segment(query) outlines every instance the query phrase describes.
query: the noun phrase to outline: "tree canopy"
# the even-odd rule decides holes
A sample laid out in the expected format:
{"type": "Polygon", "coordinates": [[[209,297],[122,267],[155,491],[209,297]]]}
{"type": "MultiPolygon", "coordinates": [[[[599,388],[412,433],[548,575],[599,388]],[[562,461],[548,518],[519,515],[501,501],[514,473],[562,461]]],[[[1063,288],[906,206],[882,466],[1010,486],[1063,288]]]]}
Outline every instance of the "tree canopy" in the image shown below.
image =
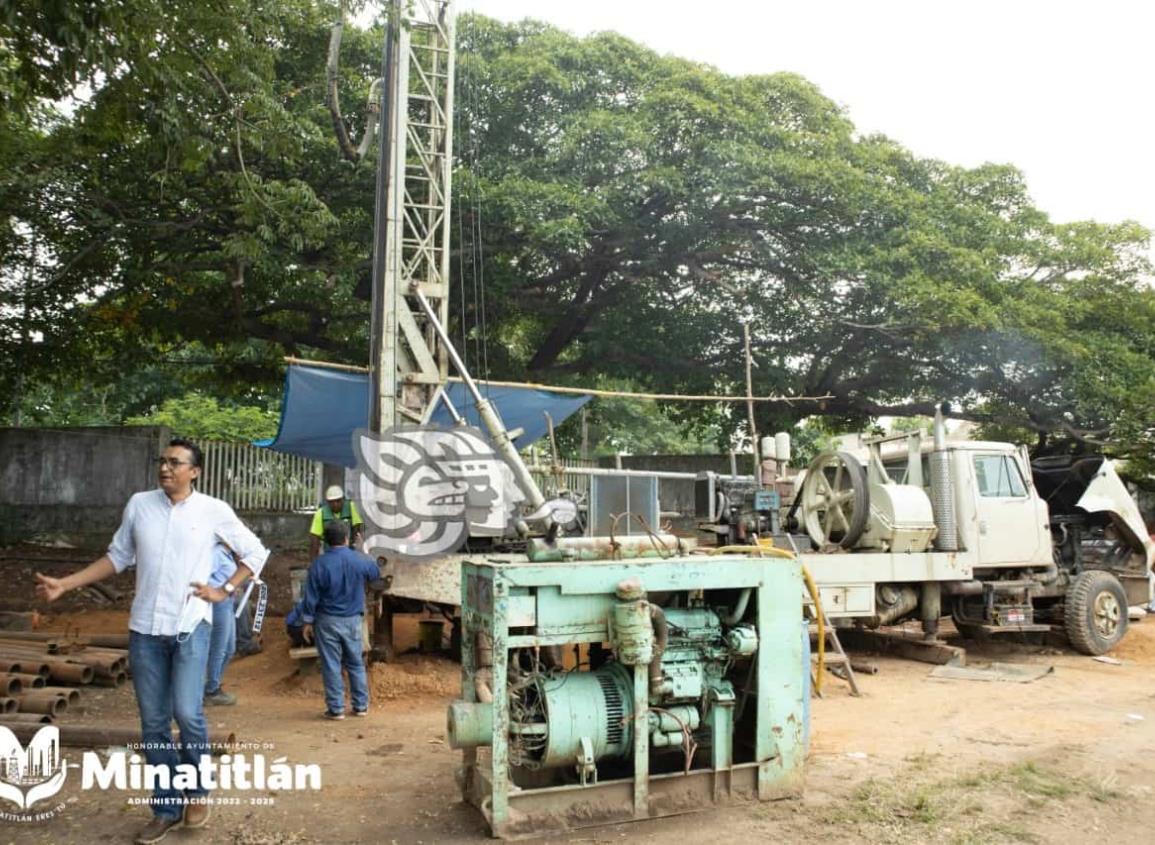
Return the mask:
{"type": "MultiPolygon", "coordinates": [[[[889,137],[861,135],[844,112],[805,79],[792,74],[734,77],[606,33],[580,39],[531,20],[511,25],[464,14],[458,24],[453,330],[481,375],[586,384],[607,377],[662,391],[744,393],[743,323],[752,331],[755,393],[817,398],[759,407],[758,429],[769,432],[815,414],[856,426],[878,415],[926,414],[944,400],[959,417],[1027,432],[1045,449],[1061,441],[1146,460],[1155,447],[1155,300],[1144,252],[1150,234],[1135,223],[1055,223],[1033,204],[1022,174],[1009,164],[965,168],[916,156],[889,137]]],[[[1,395],[14,402],[30,380],[65,391],[147,377],[150,387],[127,392],[121,412],[130,415],[197,386],[260,402],[279,386],[283,353],[354,363],[366,361],[374,156],[351,157],[326,101],[333,89],[341,96],[346,135],[364,134],[369,89],[379,70],[381,29],[344,26],[338,70],[326,77],[332,27],[343,16],[337,3],[291,0],[266,3],[124,0],[114,3],[2,7],[0,41],[11,51],[0,67],[6,107],[0,121],[1,395]]],[[[720,424],[720,438],[741,427],[744,413],[720,417],[696,406],[666,409],[683,423],[720,424]]]]}

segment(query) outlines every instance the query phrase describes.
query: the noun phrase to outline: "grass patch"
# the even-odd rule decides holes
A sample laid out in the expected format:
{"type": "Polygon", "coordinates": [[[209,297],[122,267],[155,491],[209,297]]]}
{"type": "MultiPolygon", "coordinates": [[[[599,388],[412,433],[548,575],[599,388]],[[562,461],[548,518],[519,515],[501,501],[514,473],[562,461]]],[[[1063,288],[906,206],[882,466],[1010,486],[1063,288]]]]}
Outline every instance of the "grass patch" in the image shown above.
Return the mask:
{"type": "Polygon", "coordinates": [[[881,842],[946,842],[968,845],[973,843],[1036,842],[1037,838],[1024,826],[1020,816],[1022,810],[1083,798],[1104,804],[1121,796],[1113,778],[1097,781],[1077,773],[1033,761],[999,766],[989,766],[959,775],[936,778],[941,763],[928,754],[907,758],[905,767],[890,778],[873,778],[859,785],[847,800],[825,810],[823,822],[842,827],[854,827],[868,839],[881,842]]]}

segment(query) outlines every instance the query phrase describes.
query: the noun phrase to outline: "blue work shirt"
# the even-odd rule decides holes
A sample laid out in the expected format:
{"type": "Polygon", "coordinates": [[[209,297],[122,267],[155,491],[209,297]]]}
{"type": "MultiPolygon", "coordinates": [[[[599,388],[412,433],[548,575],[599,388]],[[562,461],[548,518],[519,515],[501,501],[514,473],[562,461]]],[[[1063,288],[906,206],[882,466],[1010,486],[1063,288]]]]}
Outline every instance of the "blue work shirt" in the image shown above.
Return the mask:
{"type": "Polygon", "coordinates": [[[372,558],[341,545],[320,555],[309,568],[302,604],[302,616],[305,624],[313,624],[316,615],[350,616],[363,614],[365,609],[364,590],[367,583],[381,578],[378,568],[372,558]]]}
{"type": "Polygon", "coordinates": [[[286,627],[300,627],[305,624],[302,618],[302,602],[297,602],[293,607],[285,618],[286,627]]]}
{"type": "Polygon", "coordinates": [[[233,556],[228,547],[218,543],[214,550],[213,570],[207,583],[211,586],[221,587],[236,573],[237,565],[233,556]]]}

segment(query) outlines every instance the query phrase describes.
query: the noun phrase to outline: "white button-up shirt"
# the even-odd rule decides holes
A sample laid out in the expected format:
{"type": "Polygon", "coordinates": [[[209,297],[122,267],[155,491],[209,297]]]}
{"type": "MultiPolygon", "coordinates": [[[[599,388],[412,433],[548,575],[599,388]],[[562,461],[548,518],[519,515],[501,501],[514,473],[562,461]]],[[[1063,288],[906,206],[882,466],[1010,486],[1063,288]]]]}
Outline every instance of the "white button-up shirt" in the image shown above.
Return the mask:
{"type": "Polygon", "coordinates": [[[225,542],[257,576],[269,555],[260,541],[238,518],[227,503],[194,490],[186,499],[174,505],[162,488],[133,495],[125,508],[121,523],[108,550],[108,555],[118,573],[135,563],[137,571],[135,593],[129,624],[130,630],[146,635],[172,636],[193,630],[201,621],[211,621],[211,604],[193,596],[192,582],[208,583],[214,560],[214,547],[219,540],[225,542]]]}

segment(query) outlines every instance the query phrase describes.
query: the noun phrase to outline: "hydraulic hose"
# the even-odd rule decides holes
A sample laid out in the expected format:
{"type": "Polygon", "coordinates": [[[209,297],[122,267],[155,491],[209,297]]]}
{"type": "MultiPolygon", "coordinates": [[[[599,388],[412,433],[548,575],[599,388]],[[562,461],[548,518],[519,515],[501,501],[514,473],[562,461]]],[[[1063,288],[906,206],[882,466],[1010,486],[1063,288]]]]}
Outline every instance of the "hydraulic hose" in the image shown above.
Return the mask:
{"type": "Polygon", "coordinates": [[[707,549],[707,553],[711,555],[730,554],[756,554],[760,556],[788,559],[794,559],[795,555],[790,551],[771,546],[753,545],[731,545],[707,549]]]}
{"type": "MultiPolygon", "coordinates": [[[[803,565],[801,569],[803,578],[814,605],[816,622],[818,630],[817,644],[818,656],[814,687],[817,694],[821,696],[825,666],[825,621],[819,591],[808,569],[803,565]]],[[[708,550],[710,555],[738,553],[754,554],[786,559],[794,559],[795,555],[789,551],[770,546],[724,546],[708,550]]]]}
{"type": "Polygon", "coordinates": [[[818,655],[815,679],[815,694],[821,695],[825,665],[825,629],[824,616],[819,591],[808,569],[803,565],[801,571],[806,585],[814,605],[816,621],[818,632],[817,640],[818,646],[818,655]]]}

